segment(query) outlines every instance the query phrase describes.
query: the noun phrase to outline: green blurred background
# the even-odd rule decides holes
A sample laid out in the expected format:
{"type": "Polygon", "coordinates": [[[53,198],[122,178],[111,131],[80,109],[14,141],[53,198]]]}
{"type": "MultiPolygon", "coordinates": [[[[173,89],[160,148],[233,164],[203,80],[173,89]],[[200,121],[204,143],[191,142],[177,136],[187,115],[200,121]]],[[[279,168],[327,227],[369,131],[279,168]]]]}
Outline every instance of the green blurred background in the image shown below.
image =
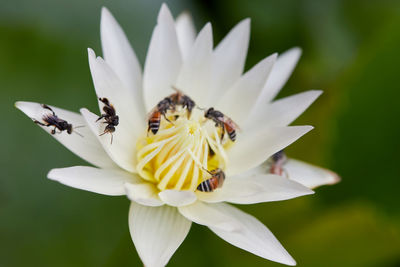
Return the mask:
{"type": "MultiPolygon", "coordinates": [[[[400,128],[399,123],[400,1],[333,0],[319,1],[304,0],[296,1],[181,0],[167,2],[175,16],[185,9],[193,14],[198,29],[208,21],[212,21],[215,40],[219,41],[238,21],[246,17],[252,17],[252,31],[247,69],[269,54],[298,46],[303,47],[303,56],[294,74],[279,96],[287,95],[311,89],[323,89],[325,94],[294,124],[311,124],[316,128],[288,149],[289,155],[335,170],[343,179],[339,185],[317,188],[317,194],[288,201],[240,207],[259,218],[268,226],[298,262],[298,266],[400,266],[400,183],[399,168],[400,128]]],[[[1,149],[0,210],[0,266],[142,266],[131,242],[127,224],[128,200],[124,197],[109,197],[70,188],[46,179],[47,172],[52,168],[86,164],[41,130],[12,105],[17,99],[47,103],[75,111],[84,106],[95,111],[97,105],[87,62],[87,46],[101,54],[99,27],[101,6],[107,6],[124,28],[139,58],[143,62],[161,1],[129,0],[98,1],[92,0],[0,0],[0,112],[2,119],[0,145],[1,149]]],[[[188,237],[171,260],[169,266],[280,266],[225,243],[205,227],[193,225],[188,237]]]]}

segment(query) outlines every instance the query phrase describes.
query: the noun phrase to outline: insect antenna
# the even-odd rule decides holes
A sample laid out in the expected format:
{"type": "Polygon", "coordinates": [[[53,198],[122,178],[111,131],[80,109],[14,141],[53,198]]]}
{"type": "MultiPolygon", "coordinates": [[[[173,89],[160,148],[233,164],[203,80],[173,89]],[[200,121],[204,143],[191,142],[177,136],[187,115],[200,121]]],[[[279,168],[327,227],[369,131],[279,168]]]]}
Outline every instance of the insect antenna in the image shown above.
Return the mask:
{"type": "Polygon", "coordinates": [[[75,130],[72,132],[75,133],[81,137],[83,138],[84,136],[80,133],[75,130]]]}
{"type": "Polygon", "coordinates": [[[176,87],[177,86],[171,85],[171,88],[175,91],[179,93],[181,93],[183,92],[176,87]]]}
{"type": "Polygon", "coordinates": [[[82,137],[84,137],[82,134],[75,130],[75,129],[80,128],[82,128],[86,126],[84,125],[81,125],[73,127],[73,131],[71,131],[82,137]]]}
{"type": "Polygon", "coordinates": [[[196,108],[202,111],[205,111],[206,109],[207,108],[202,108],[196,105],[196,108]]]}
{"type": "Polygon", "coordinates": [[[188,148],[187,150],[190,155],[194,161],[196,165],[199,165],[197,166],[203,170],[203,171],[208,173],[212,176],[213,174],[203,166],[199,160],[193,153],[193,151],[190,151],[192,150],[188,148]]]}

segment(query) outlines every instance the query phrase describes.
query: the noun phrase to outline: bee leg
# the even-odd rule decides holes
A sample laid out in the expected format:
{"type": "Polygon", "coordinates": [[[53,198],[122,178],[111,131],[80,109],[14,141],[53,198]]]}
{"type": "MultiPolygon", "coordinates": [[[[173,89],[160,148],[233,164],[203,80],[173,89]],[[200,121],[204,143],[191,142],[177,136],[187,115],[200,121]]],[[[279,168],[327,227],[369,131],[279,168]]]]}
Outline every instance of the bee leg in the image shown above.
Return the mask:
{"type": "Polygon", "coordinates": [[[49,126],[41,122],[34,119],[33,118],[33,122],[42,126],[49,126]]]}
{"type": "Polygon", "coordinates": [[[99,98],[99,102],[100,101],[104,104],[108,106],[109,104],[109,102],[107,98],[99,98]]]}
{"type": "Polygon", "coordinates": [[[106,114],[102,114],[102,115],[98,117],[98,119],[94,122],[96,122],[102,119],[103,117],[104,119],[107,115],[106,114]]]}
{"type": "Polygon", "coordinates": [[[223,140],[225,133],[225,127],[223,126],[221,126],[222,131],[221,132],[221,142],[223,140]]]}
{"type": "Polygon", "coordinates": [[[56,132],[56,128],[55,128],[51,130],[51,134],[53,134],[53,136],[56,132]]]}
{"type": "Polygon", "coordinates": [[[165,114],[163,114],[163,116],[165,119],[166,120],[170,123],[173,124],[175,124],[167,118],[165,114]]]}
{"type": "Polygon", "coordinates": [[[51,111],[54,116],[56,115],[54,111],[47,105],[45,104],[41,104],[41,106],[45,109],[47,109],[51,111]]]}

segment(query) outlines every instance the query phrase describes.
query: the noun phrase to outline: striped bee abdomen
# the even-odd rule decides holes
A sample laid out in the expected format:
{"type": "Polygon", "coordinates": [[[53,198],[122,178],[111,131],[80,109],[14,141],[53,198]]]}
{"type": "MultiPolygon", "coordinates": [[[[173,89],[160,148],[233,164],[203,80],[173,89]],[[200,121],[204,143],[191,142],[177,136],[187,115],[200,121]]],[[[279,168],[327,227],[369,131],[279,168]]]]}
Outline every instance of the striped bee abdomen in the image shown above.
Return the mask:
{"type": "Polygon", "coordinates": [[[197,190],[204,192],[211,192],[218,188],[219,183],[218,178],[214,177],[211,178],[204,181],[198,185],[197,190]]]}
{"type": "Polygon", "coordinates": [[[151,115],[151,116],[148,122],[148,130],[151,130],[153,134],[156,134],[158,132],[160,125],[161,117],[161,113],[157,111],[151,115]]]}

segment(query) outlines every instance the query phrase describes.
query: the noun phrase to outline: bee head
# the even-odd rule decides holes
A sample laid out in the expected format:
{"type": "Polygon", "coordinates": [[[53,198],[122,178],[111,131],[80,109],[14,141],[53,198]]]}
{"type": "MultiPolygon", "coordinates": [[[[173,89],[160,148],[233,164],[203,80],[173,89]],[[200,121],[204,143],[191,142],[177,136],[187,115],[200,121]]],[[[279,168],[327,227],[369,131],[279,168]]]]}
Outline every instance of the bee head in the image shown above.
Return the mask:
{"type": "Polygon", "coordinates": [[[205,116],[207,118],[213,117],[212,116],[212,112],[213,114],[214,108],[213,107],[209,108],[207,111],[206,109],[205,116]]]}
{"type": "Polygon", "coordinates": [[[116,126],[119,124],[119,117],[118,116],[114,116],[112,120],[112,124],[116,126]]]}
{"type": "Polygon", "coordinates": [[[68,124],[67,122],[62,122],[62,124],[63,128],[64,128],[66,129],[68,134],[71,134],[72,132],[72,124],[68,124]]]}

